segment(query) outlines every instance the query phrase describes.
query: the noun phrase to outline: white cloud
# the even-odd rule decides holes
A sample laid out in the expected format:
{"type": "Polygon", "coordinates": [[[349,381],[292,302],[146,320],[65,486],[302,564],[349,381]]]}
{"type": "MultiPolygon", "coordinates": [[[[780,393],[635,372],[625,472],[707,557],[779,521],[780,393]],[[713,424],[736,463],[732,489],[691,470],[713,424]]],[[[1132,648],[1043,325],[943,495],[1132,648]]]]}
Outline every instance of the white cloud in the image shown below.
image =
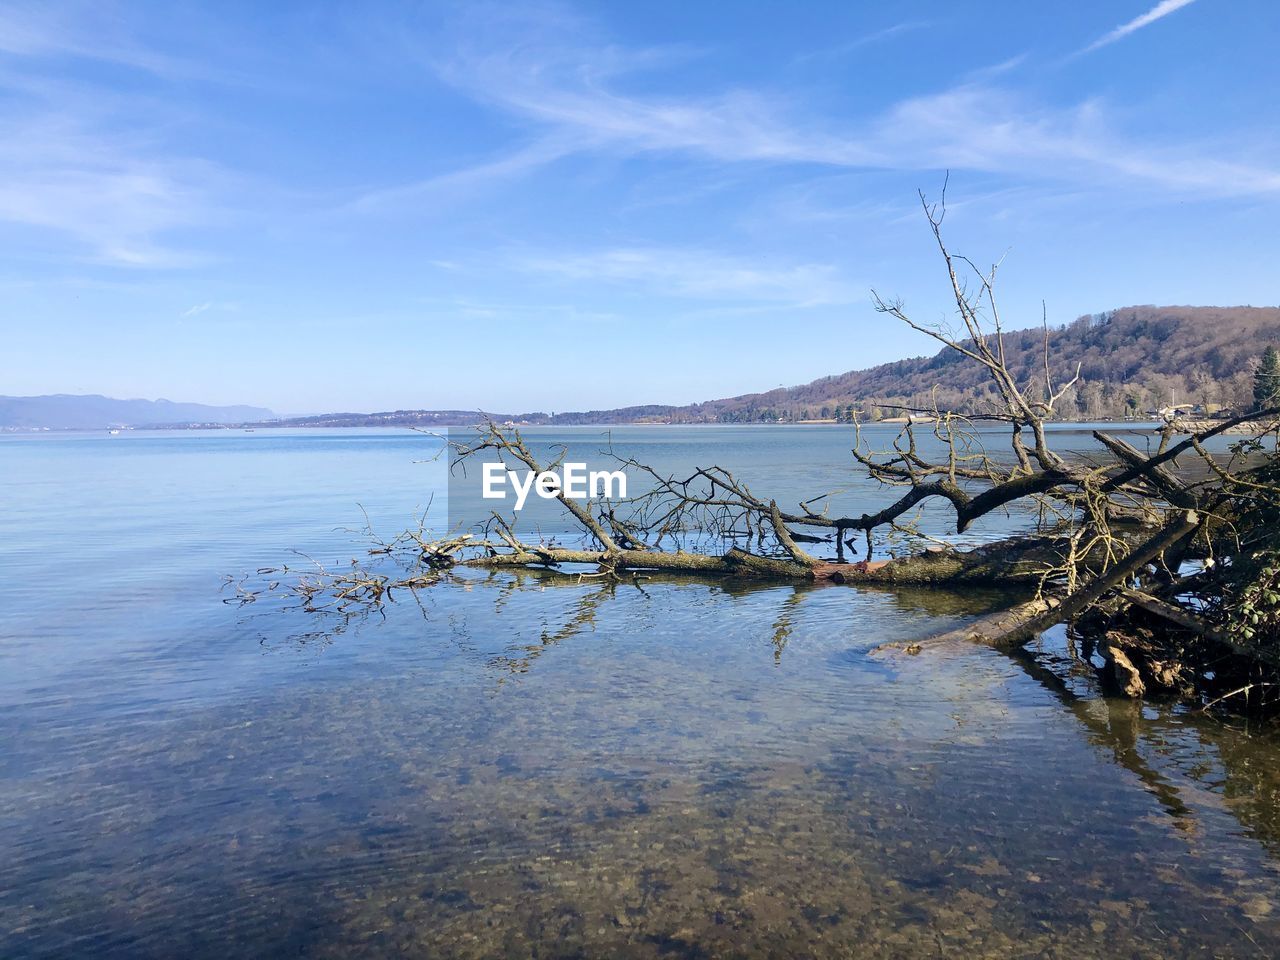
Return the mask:
{"type": "Polygon", "coordinates": [[[582,282],[610,282],[645,288],[656,295],[770,302],[799,308],[851,302],[865,298],[865,289],[848,282],[834,266],[818,263],[782,264],[737,258],[695,248],[646,247],[613,249],[599,252],[519,258],[515,266],[526,271],[582,282]]]}
{"type": "Polygon", "coordinates": [[[185,319],[191,319],[208,313],[227,314],[238,313],[241,309],[241,304],[236,301],[206,301],[194,305],[180,313],[180,318],[185,319]]]}
{"type": "Polygon", "coordinates": [[[1143,184],[1204,195],[1241,196],[1280,193],[1280,171],[1221,160],[1189,148],[1137,146],[1111,131],[1102,103],[1091,100],[1069,109],[1050,111],[996,88],[972,85],[902,102],[875,124],[873,138],[887,150],[915,160],[911,165],[957,168],[1096,183],[1104,179],[1113,185],[1143,184]]]}
{"type": "MultiPolygon", "coordinates": [[[[662,61],[661,51],[624,52],[612,47],[568,47],[559,41],[548,45],[516,44],[498,51],[464,52],[442,69],[443,76],[475,97],[536,124],[565,152],[610,151],[626,155],[650,152],[682,153],[713,161],[808,164],[857,169],[958,169],[1015,175],[1027,179],[1130,189],[1144,186],[1210,196],[1242,196],[1280,193],[1280,170],[1217,158],[1201,146],[1134,142],[1115,130],[1103,101],[1091,100],[1067,107],[1051,107],[995,84],[991,77],[1022,62],[1016,57],[979,79],[934,94],[906,99],[868,116],[836,120],[808,116],[794,103],[756,91],[728,90],[712,95],[648,95],[631,92],[639,69],[662,61]]],[[[473,173],[499,176],[504,170],[489,164],[473,173]]]]}
{"type": "Polygon", "coordinates": [[[70,248],[73,257],[119,266],[155,268],[188,265],[199,258],[172,245],[170,232],[203,220],[209,205],[204,196],[222,174],[212,165],[165,149],[166,132],[186,118],[163,97],[149,98],[142,87],[92,84],[65,70],[65,58],[103,61],[169,77],[177,63],[135,39],[130,29],[136,25],[110,4],[22,5],[0,3],[0,80],[7,94],[0,102],[0,221],[70,248]]]}
{"type": "Polygon", "coordinates": [[[911,20],[899,22],[888,27],[868,33],[832,47],[819,50],[798,57],[796,63],[803,63],[820,60],[838,59],[867,46],[877,44],[907,33],[929,28],[933,25],[930,21],[911,20]]]}
{"type": "Polygon", "coordinates": [[[86,126],[80,118],[61,116],[35,118],[0,115],[0,221],[48,231],[73,239],[87,258],[121,266],[168,267],[190,264],[192,255],[162,242],[162,234],[198,219],[199,192],[194,185],[204,167],[150,156],[141,144],[86,126]]]}
{"type": "Polygon", "coordinates": [[[342,207],[345,212],[372,213],[403,210],[406,204],[443,204],[455,201],[496,181],[503,181],[519,177],[569,154],[573,151],[566,145],[548,139],[534,142],[493,160],[408,183],[394,186],[367,190],[342,207]]]}
{"type": "Polygon", "coordinates": [[[1145,13],[1117,27],[1087,47],[1081,52],[1088,52],[1113,43],[1146,26],[1151,24],[1176,11],[1191,4],[1195,0],[1162,0],[1145,13]]]}
{"type": "Polygon", "coordinates": [[[662,61],[662,51],[641,51],[631,54],[612,48],[581,50],[559,47],[539,48],[521,44],[504,51],[466,52],[442,68],[442,76],[477,98],[554,128],[560,135],[559,143],[581,150],[614,147],[653,151],[676,150],[692,152],[714,159],[812,162],[848,165],[873,162],[876,158],[854,140],[797,129],[787,118],[791,106],[773,97],[747,90],[733,90],[707,97],[643,97],[625,94],[614,88],[627,74],[662,61]]]}
{"type": "Polygon", "coordinates": [[[179,72],[180,61],[149,48],[130,33],[126,19],[109,3],[72,3],[58,4],[0,3],[0,52],[24,58],[68,56],[114,63],[156,73],[179,72]]]}

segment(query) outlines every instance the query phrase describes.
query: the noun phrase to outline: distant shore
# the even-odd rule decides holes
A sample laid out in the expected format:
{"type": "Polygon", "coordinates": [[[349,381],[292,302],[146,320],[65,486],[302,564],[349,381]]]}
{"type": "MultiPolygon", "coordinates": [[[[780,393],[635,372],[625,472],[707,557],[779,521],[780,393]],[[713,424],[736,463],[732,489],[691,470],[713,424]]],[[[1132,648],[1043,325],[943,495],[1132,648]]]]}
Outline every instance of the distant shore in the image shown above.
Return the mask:
{"type": "MultiPolygon", "coordinates": [[[[307,429],[436,429],[474,426],[479,420],[458,418],[429,424],[398,422],[322,422],[274,421],[228,424],[211,423],[120,425],[81,427],[0,426],[0,434],[23,435],[50,433],[103,433],[171,431],[198,431],[255,432],[260,430],[307,429]]],[[[691,427],[704,428],[727,427],[851,427],[853,423],[831,419],[735,422],[643,420],[604,422],[505,421],[506,425],[517,428],[618,427],[691,427]]],[[[1157,419],[1125,420],[1111,419],[1064,420],[1049,421],[1050,426],[1110,424],[1133,429],[1157,428],[1164,422],[1157,419]]],[[[1179,429],[1185,432],[1210,428],[1219,420],[1179,421],[1179,429]]],[[[863,427],[907,425],[907,417],[861,421],[863,427]]],[[[1246,424],[1230,429],[1229,433],[1249,433],[1261,425],[1246,424]]],[[[911,422],[918,425],[927,425],[935,421],[933,417],[912,417],[911,422]]]]}
{"type": "MultiPolygon", "coordinates": [[[[21,435],[48,433],[109,433],[170,430],[189,431],[207,430],[253,432],[260,430],[299,429],[438,429],[474,426],[479,420],[459,418],[435,423],[314,421],[272,421],[232,424],[206,423],[98,426],[92,427],[0,427],[0,434],[21,435]]],[[[515,428],[617,427],[849,427],[852,423],[830,419],[807,419],[801,420],[740,422],[683,421],[639,420],[635,421],[591,422],[504,421],[515,428]]],[[[1049,421],[1049,426],[1077,426],[1104,424],[1135,430],[1159,429],[1165,421],[1158,419],[1100,419],[1066,419],[1049,421]]],[[[1178,420],[1174,426],[1178,433],[1191,433],[1212,429],[1221,419],[1178,420]]],[[[1267,425],[1257,421],[1249,421],[1229,428],[1222,432],[1234,435],[1249,435],[1265,432],[1267,425]]],[[[908,417],[861,421],[862,427],[887,426],[906,426],[908,417]]],[[[909,421],[920,426],[934,423],[933,417],[911,417],[909,421]]]]}

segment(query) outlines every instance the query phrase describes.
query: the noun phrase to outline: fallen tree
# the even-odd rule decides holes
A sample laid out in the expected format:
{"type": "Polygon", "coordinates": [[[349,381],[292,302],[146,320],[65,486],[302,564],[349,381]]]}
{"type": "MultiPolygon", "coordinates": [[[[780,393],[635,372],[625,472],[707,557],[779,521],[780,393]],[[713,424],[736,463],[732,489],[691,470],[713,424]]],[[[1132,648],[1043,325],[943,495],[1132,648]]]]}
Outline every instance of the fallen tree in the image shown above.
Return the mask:
{"type": "MultiPolygon", "coordinates": [[[[1229,458],[1208,452],[1206,441],[1250,423],[1274,432],[1280,409],[1257,410],[1189,432],[1175,421],[1163,425],[1155,452],[1142,452],[1117,435],[1096,431],[1097,456],[1063,456],[1052,449],[1046,427],[1080,371],[1055,371],[1046,328],[1043,370],[1030,382],[1018,383],[1005,360],[1002,319],[995,291],[998,264],[985,271],[948,249],[941,234],[946,202],[933,205],[920,199],[950,284],[959,322],[955,329],[918,323],[901,303],[872,294],[878,311],[941,343],[984,371],[990,384],[990,400],[967,411],[916,409],[886,450],[872,450],[856,422],[853,465],[897,493],[886,506],[858,515],[830,516],[825,494],[785,507],[719,465],[676,476],[617,453],[617,464],[642,480],[645,489],[631,498],[579,500],[558,491],[554,497],[579,530],[574,543],[520,538],[511,519],[494,512],[477,527],[434,538],[421,528],[375,547],[375,554],[409,554],[413,562],[407,575],[364,569],[308,572],[287,587],[311,609],[346,611],[383,603],[398,591],[423,589],[457,568],[538,568],[572,577],[620,580],[650,573],[886,584],[994,584],[1022,589],[1025,601],[939,640],[978,639],[1004,649],[1016,648],[1055,624],[1092,616],[1104,636],[1101,655],[1122,690],[1134,695],[1157,687],[1182,688],[1187,671],[1169,665],[1189,648],[1186,638],[1261,671],[1280,665],[1280,561],[1280,479],[1274,447],[1267,451],[1260,435],[1235,443],[1229,458]],[[876,544],[888,534],[926,542],[909,516],[925,502],[940,502],[950,509],[958,535],[986,516],[1018,505],[1036,513],[1035,529],[1024,536],[963,552],[937,542],[908,556],[884,559],[876,544]],[[1151,644],[1151,623],[1157,622],[1170,644],[1151,644]],[[991,436],[1005,438],[999,449],[988,449],[991,436]]],[[[467,442],[450,441],[452,469],[492,457],[537,474],[556,468],[565,456],[543,463],[518,430],[485,421],[467,442]]],[[[250,601],[258,594],[241,585],[237,599],[250,601]]]]}

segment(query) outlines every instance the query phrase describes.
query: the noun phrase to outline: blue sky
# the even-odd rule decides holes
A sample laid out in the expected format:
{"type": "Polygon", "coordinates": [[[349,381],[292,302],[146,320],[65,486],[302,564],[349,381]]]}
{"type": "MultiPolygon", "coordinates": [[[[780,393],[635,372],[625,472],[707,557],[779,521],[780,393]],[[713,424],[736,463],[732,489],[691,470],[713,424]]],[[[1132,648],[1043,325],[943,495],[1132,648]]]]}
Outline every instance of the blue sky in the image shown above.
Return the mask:
{"type": "Polygon", "coordinates": [[[929,342],[871,310],[869,289],[900,298],[924,321],[947,316],[946,289],[915,192],[936,193],[950,169],[948,232],[953,247],[983,263],[1003,257],[1002,304],[1010,326],[1038,324],[1044,300],[1051,322],[1132,303],[1276,304],[1280,167],[1278,5],[1270,0],[1110,0],[1106,2],[644,3],[588,4],[21,3],[0,7],[0,288],[4,296],[0,394],[83,392],[269,406],[282,413],[410,407],[567,410],[647,402],[683,403],[778,386],[934,350],[929,342]]]}

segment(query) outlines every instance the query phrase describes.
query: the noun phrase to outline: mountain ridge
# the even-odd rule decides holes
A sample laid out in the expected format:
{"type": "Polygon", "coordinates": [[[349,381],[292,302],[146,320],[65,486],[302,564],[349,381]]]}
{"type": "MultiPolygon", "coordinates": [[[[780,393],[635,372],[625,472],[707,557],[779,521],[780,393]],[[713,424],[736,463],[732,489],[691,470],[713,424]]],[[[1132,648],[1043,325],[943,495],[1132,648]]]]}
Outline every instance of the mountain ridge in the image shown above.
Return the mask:
{"type": "Polygon", "coordinates": [[[72,394],[60,393],[34,396],[0,396],[0,430],[87,430],[132,427],[181,426],[199,423],[224,424],[269,419],[275,415],[267,408],[244,405],[219,406],[166,400],[118,399],[96,394],[72,394]]]}

